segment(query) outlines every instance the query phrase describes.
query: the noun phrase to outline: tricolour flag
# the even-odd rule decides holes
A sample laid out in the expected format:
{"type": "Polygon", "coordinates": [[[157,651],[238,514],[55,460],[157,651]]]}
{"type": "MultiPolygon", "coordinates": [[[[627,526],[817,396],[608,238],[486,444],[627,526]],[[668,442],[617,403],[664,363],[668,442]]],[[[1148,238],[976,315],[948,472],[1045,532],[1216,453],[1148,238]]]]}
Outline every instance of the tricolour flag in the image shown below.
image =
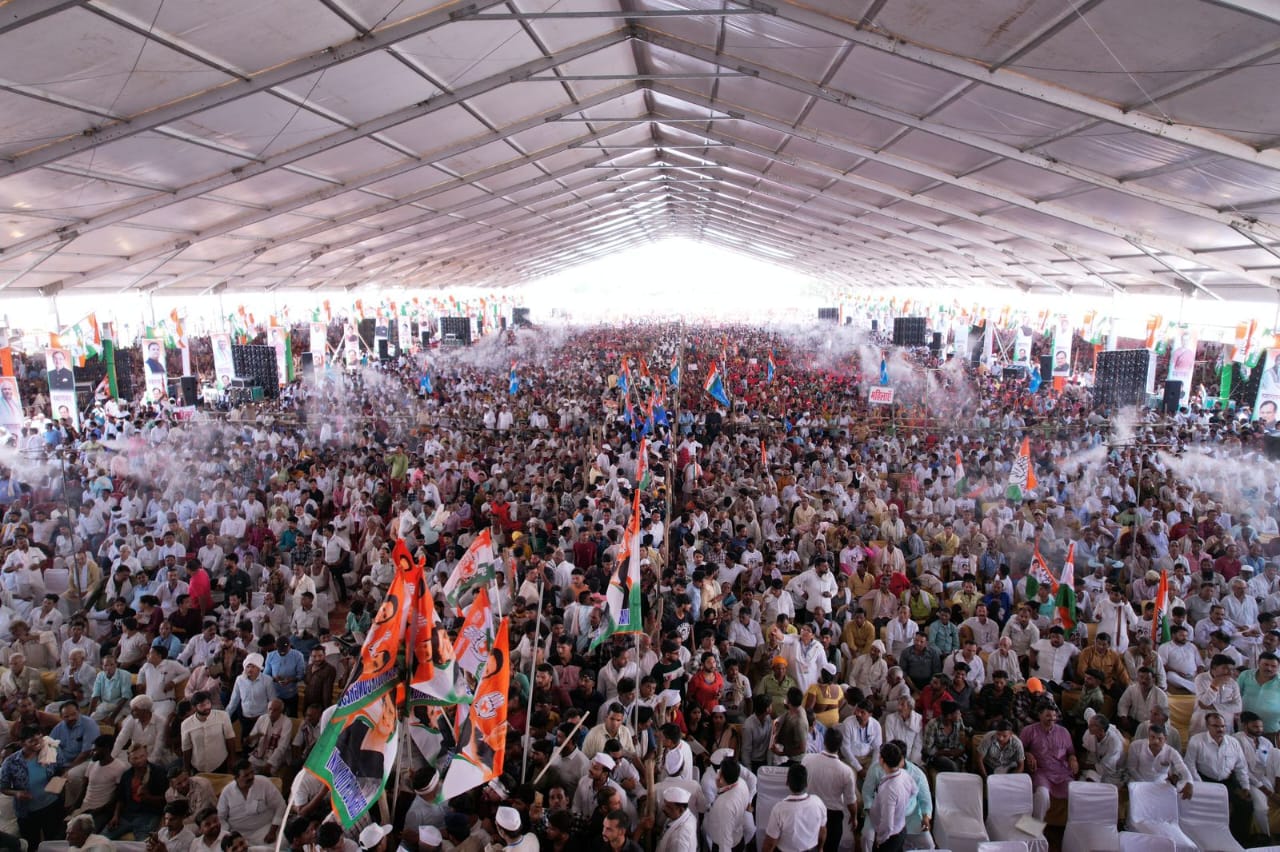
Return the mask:
{"type": "Polygon", "coordinates": [[[454,657],[459,671],[478,677],[488,659],[494,637],[493,615],[487,586],[482,586],[469,606],[461,628],[453,645],[454,657]]]}
{"type": "Polygon", "coordinates": [[[493,645],[470,707],[458,706],[456,727],[457,741],[460,747],[453,759],[442,784],[439,800],[446,801],[488,782],[502,774],[504,766],[509,704],[508,697],[510,680],[508,620],[504,618],[499,625],[493,645]]]}
{"type": "Polygon", "coordinates": [[[415,609],[415,598],[423,587],[422,565],[411,558],[402,540],[397,542],[393,555],[396,567],[390,587],[368,631],[353,680],[344,691],[306,761],[305,768],[330,788],[333,811],[345,828],[350,828],[379,800],[395,765],[398,719],[394,689],[400,678],[398,655],[405,644],[409,613],[415,609]]]}
{"type": "Polygon", "coordinates": [[[1059,581],[1056,595],[1057,617],[1065,631],[1069,633],[1075,628],[1077,618],[1074,585],[1074,553],[1075,545],[1073,541],[1069,546],[1066,558],[1059,581]]]}
{"type": "Polygon", "coordinates": [[[1170,640],[1170,633],[1167,616],[1169,605],[1169,595],[1167,570],[1161,569],[1156,595],[1152,623],[1152,636],[1153,644],[1157,646],[1170,640]]]}
{"type": "Polygon", "coordinates": [[[1032,558],[1026,581],[1026,596],[1029,601],[1036,596],[1041,585],[1045,585],[1049,587],[1052,594],[1056,595],[1059,584],[1053,577],[1039,549],[1038,537],[1034,542],[1032,558]]]}
{"type": "Polygon", "coordinates": [[[1031,463],[1029,444],[1029,438],[1023,437],[1019,452],[1011,468],[1006,495],[1010,500],[1021,501],[1027,493],[1036,488],[1037,483],[1031,463]]]}
{"type": "Polygon", "coordinates": [[[766,381],[771,384],[774,381],[776,373],[776,366],[772,352],[767,354],[766,371],[766,381]]]}
{"type": "Polygon", "coordinates": [[[484,528],[475,538],[466,552],[454,568],[444,586],[443,590],[446,602],[451,606],[457,607],[462,597],[472,589],[485,586],[494,579],[496,566],[489,528],[484,528]]]}
{"type": "MultiPolygon", "coordinates": [[[[627,558],[615,560],[616,567],[606,593],[605,622],[600,633],[591,643],[592,650],[616,634],[642,632],[640,550],[640,493],[638,489],[633,497],[632,513],[624,535],[622,552],[627,554],[627,558]]],[[[641,448],[643,457],[644,446],[642,442],[641,448]]]]}
{"type": "Polygon", "coordinates": [[[620,370],[617,379],[617,387],[624,396],[629,393],[630,385],[630,371],[625,356],[622,360],[620,370]]]}
{"type": "Polygon", "coordinates": [[[957,449],[955,452],[955,481],[956,492],[957,496],[965,495],[968,489],[968,484],[967,475],[963,465],[961,452],[957,449]]]}
{"type": "Polygon", "coordinates": [[[668,380],[670,385],[673,387],[679,387],[680,381],[680,369],[678,363],[677,364],[673,364],[669,372],[668,380]]]}
{"type": "Polygon", "coordinates": [[[717,403],[726,408],[732,407],[726,392],[718,366],[713,363],[709,374],[704,385],[705,392],[714,399],[717,403]]]}

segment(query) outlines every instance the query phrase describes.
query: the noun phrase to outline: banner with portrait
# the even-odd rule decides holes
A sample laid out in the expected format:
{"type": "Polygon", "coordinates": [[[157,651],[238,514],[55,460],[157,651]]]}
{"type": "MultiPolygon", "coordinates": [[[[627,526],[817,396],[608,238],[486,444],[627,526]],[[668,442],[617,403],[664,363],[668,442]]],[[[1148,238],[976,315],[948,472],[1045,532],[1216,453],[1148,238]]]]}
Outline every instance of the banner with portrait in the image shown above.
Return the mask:
{"type": "Polygon", "coordinates": [[[1278,422],[1277,411],[1280,406],[1280,348],[1267,348],[1265,353],[1257,396],[1253,408],[1253,419],[1261,421],[1270,428],[1275,428],[1278,422]]]}
{"type": "Polygon", "coordinates": [[[1030,369],[1031,363],[1032,335],[1028,332],[1020,328],[1016,333],[1011,363],[1014,366],[1019,366],[1030,369]]]}
{"type": "Polygon", "coordinates": [[[288,364],[285,338],[288,333],[288,329],[278,326],[270,326],[267,331],[267,342],[274,349],[277,372],[278,386],[285,386],[288,382],[288,364]]]}
{"type": "Polygon", "coordinates": [[[325,368],[327,360],[327,324],[315,322],[309,325],[309,349],[312,361],[313,376],[317,382],[325,368]]]}
{"type": "Polygon", "coordinates": [[[1165,381],[1180,381],[1182,385],[1180,404],[1185,406],[1189,400],[1196,358],[1198,339],[1195,331],[1183,328],[1176,334],[1170,353],[1168,369],[1165,381]]]}
{"type": "Polygon", "coordinates": [[[344,332],[343,347],[343,357],[345,362],[348,367],[353,367],[359,364],[361,359],[361,342],[357,327],[353,324],[349,324],[344,332]]]}
{"type": "Polygon", "coordinates": [[[955,325],[953,332],[953,353],[956,358],[967,361],[969,357],[969,347],[970,327],[967,321],[963,321],[955,325]]]}
{"type": "Polygon", "coordinates": [[[1070,320],[1066,315],[1061,315],[1056,324],[1053,338],[1052,373],[1053,377],[1065,377],[1071,374],[1072,345],[1074,332],[1070,320]]]}
{"type": "Polygon", "coordinates": [[[146,400],[150,402],[157,403],[168,398],[167,379],[167,370],[165,358],[165,345],[163,339],[153,338],[148,338],[143,340],[144,373],[146,400]]]}
{"type": "Polygon", "coordinates": [[[397,343],[398,353],[405,354],[412,352],[416,348],[415,343],[412,337],[412,329],[410,317],[406,315],[402,315],[397,318],[397,343]]]}
{"type": "Polygon", "coordinates": [[[74,426],[78,428],[80,423],[76,394],[74,390],[50,390],[50,409],[53,419],[58,422],[68,421],[74,426]]]}
{"type": "Polygon", "coordinates": [[[58,348],[46,350],[46,375],[50,391],[68,391],[74,393],[75,389],[75,380],[69,351],[58,348]]]}
{"type": "Polygon", "coordinates": [[[216,333],[210,335],[214,366],[216,386],[224,390],[230,387],[232,379],[236,376],[230,335],[225,333],[216,333]]]}
{"type": "Polygon", "coordinates": [[[20,390],[16,376],[0,376],[0,426],[12,433],[18,432],[25,419],[23,406],[21,401],[20,390]]]}

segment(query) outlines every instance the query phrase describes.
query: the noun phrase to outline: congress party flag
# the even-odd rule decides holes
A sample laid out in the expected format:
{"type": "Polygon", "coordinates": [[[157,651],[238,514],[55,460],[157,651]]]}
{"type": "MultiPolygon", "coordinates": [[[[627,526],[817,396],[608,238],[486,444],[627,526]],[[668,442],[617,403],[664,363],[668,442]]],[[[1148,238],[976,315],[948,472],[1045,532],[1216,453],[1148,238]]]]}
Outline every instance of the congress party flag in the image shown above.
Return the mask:
{"type": "Polygon", "coordinates": [[[471,698],[456,682],[455,650],[446,630],[435,618],[434,603],[424,588],[416,599],[411,628],[412,658],[409,665],[410,677],[407,703],[411,706],[425,706],[439,708],[470,702],[471,698]]]}
{"type": "Polygon", "coordinates": [[[766,382],[772,384],[775,378],[776,372],[776,366],[772,351],[767,355],[766,370],[766,382]]]}
{"type": "Polygon", "coordinates": [[[395,764],[399,725],[394,690],[401,677],[397,658],[405,643],[405,635],[415,598],[423,586],[422,565],[411,558],[403,541],[398,541],[392,556],[396,566],[391,585],[367,633],[354,676],[340,698],[330,718],[307,759],[304,768],[330,788],[332,807],[345,829],[354,825],[381,797],[395,764]]]}
{"type": "Polygon", "coordinates": [[[1152,622],[1152,640],[1154,645],[1158,646],[1170,640],[1170,631],[1168,622],[1169,596],[1168,577],[1167,570],[1161,569],[1155,600],[1155,604],[1152,622]]]}
{"type": "MultiPolygon", "coordinates": [[[[641,601],[642,597],[640,561],[640,519],[642,514],[640,504],[640,489],[634,493],[631,516],[625,532],[621,552],[626,554],[626,560],[616,559],[614,572],[606,592],[605,622],[600,633],[592,642],[590,648],[594,649],[616,634],[643,632],[641,601]]],[[[639,454],[644,458],[645,448],[642,441],[639,454]]]]}
{"type": "Polygon", "coordinates": [[[481,586],[469,607],[453,647],[454,656],[458,670],[464,673],[478,676],[486,663],[490,652],[494,637],[493,615],[487,586],[481,586]]]}
{"type": "Polygon", "coordinates": [[[504,766],[509,704],[508,700],[510,680],[508,620],[504,618],[500,624],[490,653],[470,707],[458,707],[456,727],[459,750],[455,755],[445,776],[439,796],[439,801],[446,801],[501,776],[504,766]]]}
{"type": "Polygon", "coordinates": [[[1057,616],[1064,630],[1070,633],[1075,627],[1077,622],[1076,601],[1074,586],[1074,556],[1075,544],[1073,541],[1069,546],[1066,558],[1058,584],[1056,595],[1056,602],[1057,616]]]}
{"type": "Polygon", "coordinates": [[[457,607],[461,598],[473,589],[484,586],[493,580],[496,572],[496,566],[490,530],[486,527],[477,535],[464,555],[455,566],[443,588],[445,600],[449,605],[457,607]]]}
{"type": "Polygon", "coordinates": [[[731,407],[731,403],[726,392],[718,366],[713,363],[709,374],[705,382],[704,387],[705,392],[714,399],[717,403],[726,408],[731,407]]]}
{"type": "Polygon", "coordinates": [[[1015,459],[1010,472],[1006,494],[1009,499],[1016,501],[1022,500],[1026,494],[1036,488],[1037,482],[1031,462],[1029,444],[1029,438],[1023,437],[1019,452],[1015,459]]]}

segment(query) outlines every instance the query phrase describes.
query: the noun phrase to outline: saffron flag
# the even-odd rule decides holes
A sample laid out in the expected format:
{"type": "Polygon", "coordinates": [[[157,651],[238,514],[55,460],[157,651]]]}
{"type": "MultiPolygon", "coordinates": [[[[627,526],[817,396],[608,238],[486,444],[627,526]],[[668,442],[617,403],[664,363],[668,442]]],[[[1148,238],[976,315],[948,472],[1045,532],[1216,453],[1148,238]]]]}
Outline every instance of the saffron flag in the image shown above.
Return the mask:
{"type": "Polygon", "coordinates": [[[502,775],[504,764],[509,704],[508,699],[510,681],[508,620],[503,618],[470,707],[459,707],[457,711],[456,739],[460,746],[452,761],[442,784],[439,801],[447,801],[502,775]]]}
{"type": "Polygon", "coordinates": [[[1029,439],[1024,437],[1018,454],[1011,469],[1005,496],[1015,501],[1021,501],[1027,493],[1036,488],[1037,484],[1030,458],[1029,439]]]}
{"type": "Polygon", "coordinates": [[[761,457],[761,464],[762,468],[768,469],[768,454],[765,440],[762,438],[760,443],[761,457]]]}
{"type": "Polygon", "coordinates": [[[1170,633],[1167,616],[1169,605],[1168,575],[1166,570],[1161,570],[1156,595],[1152,623],[1152,643],[1157,646],[1170,640],[1170,633]]]}
{"type": "Polygon", "coordinates": [[[726,408],[732,407],[726,392],[718,367],[713,363],[709,374],[704,385],[705,392],[714,399],[717,403],[726,408]]]}
{"type": "Polygon", "coordinates": [[[624,396],[629,393],[630,383],[630,374],[628,365],[625,358],[621,361],[621,367],[617,379],[617,387],[624,396]]]}
{"type": "Polygon", "coordinates": [[[402,541],[398,541],[392,556],[396,566],[391,585],[369,629],[354,676],[337,703],[331,717],[307,759],[305,768],[330,788],[333,811],[345,828],[350,828],[379,800],[396,762],[398,716],[393,689],[401,678],[397,658],[405,642],[405,633],[416,596],[423,587],[422,565],[413,561],[402,541]]]}
{"type": "Polygon", "coordinates": [[[465,674],[479,675],[487,661],[494,636],[493,617],[487,585],[479,589],[468,610],[453,647],[457,669],[465,674]]]}
{"type": "Polygon", "coordinates": [[[411,632],[413,656],[407,702],[411,706],[425,705],[439,708],[470,702],[471,697],[455,685],[456,676],[455,653],[445,628],[436,622],[433,601],[424,588],[417,597],[411,632]]]}
{"type": "Polygon", "coordinates": [[[1074,553],[1075,545],[1073,541],[1069,546],[1062,572],[1057,585],[1056,601],[1057,617],[1065,631],[1069,633],[1076,627],[1076,602],[1074,586],[1074,553]]]}
{"type": "Polygon", "coordinates": [[[485,586],[494,579],[496,566],[490,531],[487,527],[477,535],[464,555],[455,566],[443,588],[445,599],[450,606],[459,606],[460,599],[473,589],[485,586]]]}

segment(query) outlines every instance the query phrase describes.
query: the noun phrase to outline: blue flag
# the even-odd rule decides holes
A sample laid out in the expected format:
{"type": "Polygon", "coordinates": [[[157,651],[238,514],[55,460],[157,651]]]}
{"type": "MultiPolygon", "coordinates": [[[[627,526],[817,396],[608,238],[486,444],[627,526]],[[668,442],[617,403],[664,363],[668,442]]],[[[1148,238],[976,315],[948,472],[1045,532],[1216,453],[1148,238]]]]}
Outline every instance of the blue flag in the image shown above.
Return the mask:
{"type": "Polygon", "coordinates": [[[670,424],[669,417],[665,408],[660,405],[655,405],[653,415],[655,424],[658,425],[669,426],[670,424]]]}
{"type": "Polygon", "coordinates": [[[1042,379],[1038,365],[1032,369],[1028,388],[1030,393],[1037,393],[1042,383],[1042,379]]]}
{"type": "Polygon", "coordinates": [[[776,371],[776,367],[772,353],[769,353],[767,357],[766,374],[766,381],[771,384],[774,380],[776,371]]]}
{"type": "Polygon", "coordinates": [[[889,383],[889,377],[886,360],[882,357],[880,368],[880,372],[879,381],[881,386],[887,386],[889,383]]]}
{"type": "Polygon", "coordinates": [[[520,385],[516,370],[516,364],[513,362],[509,375],[509,395],[515,395],[518,393],[520,385]]]}
{"type": "Polygon", "coordinates": [[[669,384],[673,387],[679,387],[680,383],[680,372],[678,364],[672,366],[669,375],[669,384]]]}
{"type": "Polygon", "coordinates": [[[422,379],[420,381],[420,391],[424,394],[429,394],[433,393],[433,387],[431,375],[428,373],[423,375],[422,379]]]}
{"type": "Polygon", "coordinates": [[[732,407],[724,386],[718,367],[713,364],[709,375],[704,385],[705,392],[713,398],[717,403],[726,408],[732,407]]]}

